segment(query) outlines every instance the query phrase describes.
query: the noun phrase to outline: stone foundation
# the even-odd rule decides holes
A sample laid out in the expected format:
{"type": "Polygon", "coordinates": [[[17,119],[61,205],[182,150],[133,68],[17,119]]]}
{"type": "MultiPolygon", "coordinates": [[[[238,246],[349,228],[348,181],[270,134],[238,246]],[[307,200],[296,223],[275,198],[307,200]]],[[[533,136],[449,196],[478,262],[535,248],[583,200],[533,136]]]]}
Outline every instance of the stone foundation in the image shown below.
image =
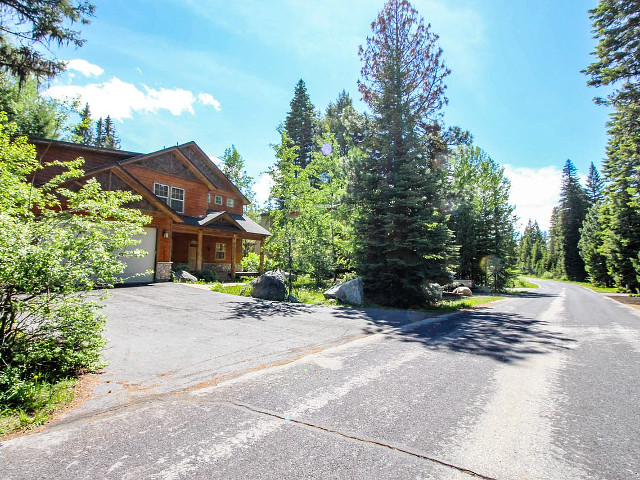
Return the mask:
{"type": "Polygon", "coordinates": [[[203,263],[202,267],[204,271],[205,270],[214,270],[217,275],[219,280],[226,280],[230,279],[231,267],[231,263],[203,263]]]}
{"type": "Polygon", "coordinates": [[[156,265],[155,280],[158,282],[171,281],[171,272],[172,262],[157,262],[156,265]]]}

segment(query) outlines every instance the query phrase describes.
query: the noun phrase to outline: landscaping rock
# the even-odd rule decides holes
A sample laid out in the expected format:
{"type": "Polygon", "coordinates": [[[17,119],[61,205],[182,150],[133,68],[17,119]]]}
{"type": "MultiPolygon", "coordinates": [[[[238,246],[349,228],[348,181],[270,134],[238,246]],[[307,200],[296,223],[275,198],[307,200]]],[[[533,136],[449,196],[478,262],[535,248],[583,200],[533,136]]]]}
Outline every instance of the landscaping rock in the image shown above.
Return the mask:
{"type": "Polygon", "coordinates": [[[187,282],[191,283],[196,282],[199,280],[197,278],[188,272],[183,270],[178,270],[175,274],[176,281],[181,282],[187,282]]]}
{"type": "Polygon", "coordinates": [[[294,296],[293,295],[289,295],[288,297],[288,301],[291,303],[300,303],[298,299],[294,296]]]}
{"type": "Polygon", "coordinates": [[[286,289],[284,277],[280,271],[271,271],[264,274],[250,282],[251,290],[251,296],[255,298],[282,301],[286,298],[286,289]]]}
{"type": "Polygon", "coordinates": [[[472,291],[467,287],[457,287],[453,292],[453,294],[458,295],[465,296],[463,297],[468,297],[472,296],[472,291]]]}
{"type": "Polygon", "coordinates": [[[362,305],[364,296],[362,279],[359,277],[355,279],[333,287],[323,293],[326,298],[332,298],[337,299],[344,303],[355,305],[362,305]]]}

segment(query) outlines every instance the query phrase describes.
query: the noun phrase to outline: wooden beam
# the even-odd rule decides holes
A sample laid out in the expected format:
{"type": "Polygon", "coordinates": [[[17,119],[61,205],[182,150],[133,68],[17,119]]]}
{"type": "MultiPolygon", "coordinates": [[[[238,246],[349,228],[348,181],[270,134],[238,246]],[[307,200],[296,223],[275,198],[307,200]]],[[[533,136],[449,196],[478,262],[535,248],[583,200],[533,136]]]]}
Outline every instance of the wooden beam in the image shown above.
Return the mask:
{"type": "Polygon", "coordinates": [[[257,240],[257,242],[260,254],[259,269],[259,273],[262,274],[264,273],[264,258],[263,241],[261,240],[257,240]]]}
{"type": "Polygon", "coordinates": [[[203,241],[203,234],[202,229],[198,231],[197,241],[196,264],[196,270],[200,271],[202,269],[203,257],[202,253],[203,241]]]}
{"type": "Polygon", "coordinates": [[[231,280],[235,280],[236,274],[236,252],[237,236],[235,233],[232,238],[231,253],[231,280]]]}

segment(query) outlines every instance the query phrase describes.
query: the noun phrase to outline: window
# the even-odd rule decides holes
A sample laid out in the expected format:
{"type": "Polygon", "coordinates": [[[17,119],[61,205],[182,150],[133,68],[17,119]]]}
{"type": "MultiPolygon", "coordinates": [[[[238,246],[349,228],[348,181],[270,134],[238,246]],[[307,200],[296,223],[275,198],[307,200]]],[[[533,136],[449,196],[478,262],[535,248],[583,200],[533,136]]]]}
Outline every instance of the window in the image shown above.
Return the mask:
{"type": "Polygon", "coordinates": [[[215,195],[215,204],[218,205],[222,205],[223,203],[223,201],[222,196],[218,195],[215,195]]]}
{"type": "Polygon", "coordinates": [[[171,187],[171,201],[170,206],[176,211],[180,213],[184,213],[184,193],[185,193],[184,189],[176,187],[171,187]]]}
{"type": "Polygon", "coordinates": [[[234,207],[234,199],[232,198],[227,198],[227,203],[226,201],[227,207],[234,207]]]}
{"type": "Polygon", "coordinates": [[[168,204],[169,202],[169,188],[171,188],[167,185],[162,184],[158,183],[154,183],[154,193],[159,199],[168,204]]]}
{"type": "Polygon", "coordinates": [[[226,256],[226,244],[222,243],[216,243],[216,251],[215,256],[216,260],[224,260],[226,256]]]}

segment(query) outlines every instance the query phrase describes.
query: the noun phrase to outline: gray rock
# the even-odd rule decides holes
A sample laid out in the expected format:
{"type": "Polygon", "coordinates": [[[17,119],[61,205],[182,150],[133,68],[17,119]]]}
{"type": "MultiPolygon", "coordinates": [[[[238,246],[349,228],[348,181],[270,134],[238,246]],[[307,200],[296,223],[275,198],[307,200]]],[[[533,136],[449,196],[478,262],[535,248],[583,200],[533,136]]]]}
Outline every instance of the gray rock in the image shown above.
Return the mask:
{"type": "Polygon", "coordinates": [[[251,296],[255,298],[282,301],[286,298],[286,289],[284,277],[280,271],[272,271],[271,272],[267,272],[250,282],[251,290],[251,296]]]}
{"type": "Polygon", "coordinates": [[[177,270],[175,274],[175,278],[177,282],[197,282],[198,280],[197,278],[188,272],[183,270],[177,270]]]}
{"type": "Polygon", "coordinates": [[[339,300],[344,303],[355,305],[362,305],[364,296],[362,279],[358,277],[358,278],[347,282],[343,284],[337,285],[324,292],[325,298],[334,298],[339,300]]]}
{"type": "Polygon", "coordinates": [[[289,295],[288,297],[288,301],[291,303],[300,303],[298,299],[294,296],[293,295],[289,295]]]}
{"type": "Polygon", "coordinates": [[[467,287],[457,287],[453,292],[453,294],[458,295],[465,296],[463,297],[468,297],[472,296],[472,291],[467,287]]]}

